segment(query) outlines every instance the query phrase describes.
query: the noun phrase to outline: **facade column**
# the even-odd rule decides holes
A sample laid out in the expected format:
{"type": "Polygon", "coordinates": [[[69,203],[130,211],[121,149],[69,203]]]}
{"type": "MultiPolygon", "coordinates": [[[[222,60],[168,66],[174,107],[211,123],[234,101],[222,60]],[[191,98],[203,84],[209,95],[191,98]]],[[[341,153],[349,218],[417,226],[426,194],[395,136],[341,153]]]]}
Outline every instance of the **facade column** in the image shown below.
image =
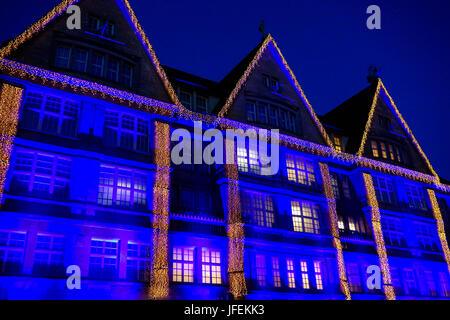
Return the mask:
{"type": "Polygon", "coordinates": [[[168,298],[169,292],[168,244],[169,213],[170,175],[170,126],[166,123],[155,121],[153,129],[154,142],[153,140],[154,161],[156,168],[154,175],[154,183],[152,197],[151,201],[153,218],[153,254],[150,285],[150,297],[153,299],[163,299],[168,298]]]}
{"type": "Polygon", "coordinates": [[[384,239],[381,223],[381,218],[378,203],[376,196],[375,191],[373,184],[372,176],[368,173],[363,173],[363,177],[367,200],[371,218],[372,229],[376,245],[376,249],[379,257],[379,261],[383,277],[383,285],[385,294],[387,300],[396,300],[394,289],[392,285],[390,270],[384,239]]]}
{"type": "Polygon", "coordinates": [[[236,156],[234,144],[232,140],[225,139],[225,146],[227,163],[224,166],[224,183],[220,185],[223,200],[225,216],[227,223],[228,251],[228,264],[227,268],[230,292],[235,300],[244,300],[247,293],[244,266],[244,240],[245,240],[239,192],[238,177],[238,170],[236,162],[236,156]]]}
{"type": "Polygon", "coordinates": [[[447,264],[449,272],[450,274],[450,253],[446,237],[444,224],[438,203],[436,197],[434,190],[430,189],[427,190],[428,193],[432,208],[434,218],[435,218],[437,225],[437,230],[438,234],[441,244],[444,255],[445,260],[447,264]]]}
{"type": "Polygon", "coordinates": [[[327,199],[327,204],[331,233],[333,237],[333,244],[337,252],[338,271],[339,273],[340,287],[342,292],[345,296],[347,300],[351,300],[351,298],[344,260],[342,245],[340,240],[336,207],[336,202],[332,188],[330,175],[328,165],[324,163],[319,163],[322,180],[323,182],[324,192],[327,199]]]}
{"type": "Polygon", "coordinates": [[[16,135],[19,116],[20,105],[22,104],[24,89],[4,83],[0,85],[0,207],[1,207],[7,172],[9,168],[12,148],[13,144],[13,140],[16,135]]]}

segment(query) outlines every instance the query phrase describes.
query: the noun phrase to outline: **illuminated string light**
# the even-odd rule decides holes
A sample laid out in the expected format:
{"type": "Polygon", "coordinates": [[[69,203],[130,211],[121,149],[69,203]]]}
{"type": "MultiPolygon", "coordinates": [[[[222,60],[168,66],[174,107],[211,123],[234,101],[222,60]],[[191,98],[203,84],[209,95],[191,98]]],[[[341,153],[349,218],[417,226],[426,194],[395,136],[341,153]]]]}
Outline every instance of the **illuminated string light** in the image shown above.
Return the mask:
{"type": "Polygon", "coordinates": [[[19,110],[22,102],[23,94],[23,89],[7,84],[2,84],[0,88],[0,206],[1,206],[6,176],[10,163],[10,157],[13,144],[13,140],[16,135],[19,115],[19,110]]]}
{"type": "Polygon", "coordinates": [[[333,237],[333,244],[337,252],[338,271],[339,273],[340,285],[342,293],[346,296],[346,300],[351,300],[351,298],[344,259],[342,245],[340,240],[337,215],[336,208],[336,204],[334,194],[332,188],[330,175],[328,167],[325,163],[319,163],[320,170],[323,182],[324,192],[327,199],[327,203],[329,219],[331,228],[331,232],[333,237]]]}
{"type": "Polygon", "coordinates": [[[163,299],[168,297],[169,293],[168,239],[169,221],[170,168],[170,125],[155,120],[154,127],[154,162],[156,166],[155,178],[152,201],[152,212],[154,217],[153,228],[153,259],[152,263],[150,287],[150,296],[154,299],[163,299]]]}
{"type": "Polygon", "coordinates": [[[373,99],[368,118],[359,150],[358,149],[357,155],[360,156],[363,154],[364,148],[373,119],[374,111],[376,107],[380,91],[382,88],[384,93],[388,98],[394,112],[393,112],[412,141],[414,145],[424,160],[428,168],[431,172],[433,176],[438,177],[431,164],[415,138],[412,132],[396,106],[394,102],[381,80],[382,79],[378,79],[377,87],[376,92],[373,99]]]}
{"type": "Polygon", "coordinates": [[[370,207],[371,215],[372,226],[376,248],[379,258],[380,265],[383,276],[383,285],[385,294],[387,300],[396,300],[394,289],[392,285],[390,270],[382,229],[381,222],[381,218],[378,203],[375,192],[373,184],[372,176],[367,173],[363,173],[363,177],[369,209],[370,207]]]}
{"type": "Polygon", "coordinates": [[[218,114],[218,118],[222,118],[224,117],[235,100],[237,96],[261,58],[264,52],[268,47],[270,43],[271,43],[281,58],[283,66],[287,70],[290,77],[300,97],[305,104],[308,111],[312,119],[316,125],[320,132],[328,147],[333,145],[324,128],[320,122],[312,107],[307,99],[294,74],[290,68],[281,52],[272,36],[269,34],[264,41],[238,82],[218,114]]]}
{"type": "Polygon", "coordinates": [[[436,221],[437,225],[437,230],[443,251],[445,260],[447,264],[449,272],[450,274],[450,253],[448,245],[445,231],[445,227],[440,210],[436,197],[434,190],[430,189],[427,189],[428,193],[432,207],[433,215],[436,221]]]}
{"type": "MultiPolygon", "coordinates": [[[[237,301],[245,298],[247,291],[244,269],[244,241],[245,239],[240,200],[238,183],[239,177],[236,160],[233,164],[224,164],[224,175],[227,180],[226,191],[226,209],[227,225],[228,247],[228,273],[230,292],[237,301]]],[[[231,155],[236,159],[236,154],[234,144],[227,141],[225,145],[227,157],[231,155]]]]}

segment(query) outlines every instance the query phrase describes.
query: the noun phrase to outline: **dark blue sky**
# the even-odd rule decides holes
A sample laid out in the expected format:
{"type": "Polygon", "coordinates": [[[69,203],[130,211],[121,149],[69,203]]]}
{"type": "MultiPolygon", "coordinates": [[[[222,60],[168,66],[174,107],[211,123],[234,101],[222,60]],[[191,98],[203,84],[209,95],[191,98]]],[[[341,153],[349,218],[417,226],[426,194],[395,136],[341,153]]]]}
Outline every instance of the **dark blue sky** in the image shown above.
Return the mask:
{"type": "MultiPolygon", "coordinates": [[[[213,80],[219,80],[259,42],[261,35],[258,30],[260,20],[265,19],[267,31],[273,35],[313,107],[318,114],[325,113],[366,86],[366,75],[369,64],[374,64],[382,68],[381,77],[399,109],[439,175],[450,179],[449,157],[450,93],[450,1],[364,0],[220,0],[129,0],[149,37],[161,63],[213,80]],[[381,30],[367,30],[366,25],[366,9],[371,3],[381,7],[381,30]]],[[[0,40],[8,39],[19,33],[60,1],[54,0],[0,0],[1,5],[0,20],[0,40]]]]}

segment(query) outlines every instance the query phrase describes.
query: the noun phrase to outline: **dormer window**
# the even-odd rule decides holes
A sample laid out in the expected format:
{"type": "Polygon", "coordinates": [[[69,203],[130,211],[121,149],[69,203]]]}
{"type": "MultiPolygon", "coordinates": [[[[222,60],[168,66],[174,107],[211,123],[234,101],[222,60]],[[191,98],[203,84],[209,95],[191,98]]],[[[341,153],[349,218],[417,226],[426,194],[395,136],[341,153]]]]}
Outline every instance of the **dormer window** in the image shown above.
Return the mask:
{"type": "Polygon", "coordinates": [[[343,148],[342,137],[338,136],[335,135],[334,138],[333,143],[334,141],[334,145],[336,149],[337,150],[342,152],[343,150],[343,148]]]}
{"type": "Polygon", "coordinates": [[[403,161],[400,149],[397,145],[390,143],[381,141],[373,140],[371,142],[371,148],[373,157],[378,158],[382,158],[401,163],[403,161]]]}
{"type": "Polygon", "coordinates": [[[378,119],[379,125],[383,128],[387,130],[390,130],[391,126],[391,123],[390,119],[384,116],[379,116],[378,119]]]}

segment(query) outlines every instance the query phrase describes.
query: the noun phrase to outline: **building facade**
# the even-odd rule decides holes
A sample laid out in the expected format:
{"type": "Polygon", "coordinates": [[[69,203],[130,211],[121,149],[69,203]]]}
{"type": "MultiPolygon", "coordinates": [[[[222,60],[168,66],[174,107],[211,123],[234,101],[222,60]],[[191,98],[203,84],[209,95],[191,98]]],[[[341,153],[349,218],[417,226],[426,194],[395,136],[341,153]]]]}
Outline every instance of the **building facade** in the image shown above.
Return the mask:
{"type": "Polygon", "coordinates": [[[219,83],[161,65],[127,0],[65,0],[19,36],[3,44],[0,50],[0,299],[450,299],[449,207],[450,183],[437,175],[380,79],[373,80],[369,86],[326,114],[318,118],[273,38],[269,34],[219,83]],[[234,144],[225,153],[236,161],[230,164],[174,164],[170,157],[175,143],[172,132],[185,128],[200,146],[207,144],[197,132],[194,123],[200,124],[200,130],[254,129],[279,129],[279,169],[269,176],[262,155],[249,148],[251,136],[244,147],[234,144]],[[81,29],[68,30],[66,9],[77,4],[81,13],[81,29]],[[68,289],[69,266],[81,272],[80,288],[68,289]]]}

